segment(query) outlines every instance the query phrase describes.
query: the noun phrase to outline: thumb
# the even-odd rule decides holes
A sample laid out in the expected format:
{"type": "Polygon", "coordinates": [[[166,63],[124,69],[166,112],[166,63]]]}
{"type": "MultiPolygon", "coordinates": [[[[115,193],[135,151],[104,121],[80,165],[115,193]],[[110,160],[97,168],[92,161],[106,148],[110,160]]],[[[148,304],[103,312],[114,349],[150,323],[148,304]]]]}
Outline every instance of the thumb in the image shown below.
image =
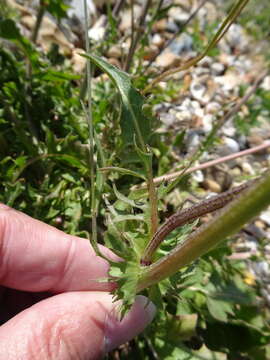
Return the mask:
{"type": "Polygon", "coordinates": [[[155,311],[154,305],[143,296],[137,296],[136,300],[130,311],[121,322],[117,319],[117,303],[112,303],[112,296],[103,292],[71,292],[57,295],[40,302],[23,311],[0,327],[0,360],[28,360],[32,359],[47,360],[69,360],[80,359],[84,360],[100,359],[106,352],[131,339],[139,333],[152,321],[155,311]]]}

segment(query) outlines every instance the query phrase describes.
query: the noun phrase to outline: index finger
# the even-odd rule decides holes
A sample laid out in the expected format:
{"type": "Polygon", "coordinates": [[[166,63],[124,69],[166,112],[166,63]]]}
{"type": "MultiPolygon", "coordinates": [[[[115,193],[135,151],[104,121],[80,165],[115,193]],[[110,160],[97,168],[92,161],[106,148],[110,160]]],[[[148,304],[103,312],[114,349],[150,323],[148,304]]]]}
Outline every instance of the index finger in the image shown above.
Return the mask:
{"type": "MultiPolygon", "coordinates": [[[[5,205],[0,204],[0,284],[9,287],[20,290],[37,292],[46,291],[57,293],[59,292],[81,290],[99,290],[108,291],[113,288],[113,284],[99,282],[96,280],[107,278],[109,266],[105,260],[96,255],[88,240],[69,235],[51,226],[30,217],[5,205]]],[[[102,252],[112,259],[116,259],[115,255],[107,249],[102,246],[102,252]]]]}

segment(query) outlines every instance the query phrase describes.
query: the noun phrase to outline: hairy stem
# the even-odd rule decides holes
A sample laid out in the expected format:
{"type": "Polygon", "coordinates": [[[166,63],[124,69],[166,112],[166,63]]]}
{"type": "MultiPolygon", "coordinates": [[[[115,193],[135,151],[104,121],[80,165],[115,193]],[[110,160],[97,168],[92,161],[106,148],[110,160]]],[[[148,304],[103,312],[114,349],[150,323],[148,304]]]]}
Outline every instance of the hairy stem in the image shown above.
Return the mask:
{"type": "Polygon", "coordinates": [[[245,183],[241,185],[218,195],[212,197],[192,206],[181,211],[177,212],[168,218],[165,222],[158,230],[153,237],[145,249],[144,253],[141,260],[141,265],[147,265],[151,264],[153,256],[155,252],[158,248],[167,235],[168,235],[175,229],[185,224],[193,221],[202,216],[217,210],[223,207],[235,198],[236,195],[238,194],[250,185],[249,183],[245,183]]]}
{"type": "MultiPolygon", "coordinates": [[[[87,90],[87,94],[88,106],[87,111],[85,111],[88,123],[89,133],[90,151],[89,155],[90,171],[90,182],[91,204],[91,215],[92,229],[91,244],[98,255],[100,252],[97,243],[97,224],[96,220],[97,214],[96,202],[95,185],[95,172],[94,149],[94,135],[92,115],[92,102],[91,95],[92,91],[91,84],[91,63],[89,59],[87,59],[86,68],[87,90]]],[[[88,17],[87,4],[86,0],[84,0],[85,35],[85,42],[86,52],[90,54],[90,50],[88,34],[88,17]]]]}
{"type": "Polygon", "coordinates": [[[167,255],[148,267],[143,268],[137,287],[138,292],[172,275],[182,268],[188,265],[193,261],[207,252],[227,237],[235,233],[243,226],[270,204],[270,171],[268,170],[264,175],[234,200],[222,209],[212,220],[198,228],[195,232],[193,232],[183,244],[180,244],[167,255]]]}

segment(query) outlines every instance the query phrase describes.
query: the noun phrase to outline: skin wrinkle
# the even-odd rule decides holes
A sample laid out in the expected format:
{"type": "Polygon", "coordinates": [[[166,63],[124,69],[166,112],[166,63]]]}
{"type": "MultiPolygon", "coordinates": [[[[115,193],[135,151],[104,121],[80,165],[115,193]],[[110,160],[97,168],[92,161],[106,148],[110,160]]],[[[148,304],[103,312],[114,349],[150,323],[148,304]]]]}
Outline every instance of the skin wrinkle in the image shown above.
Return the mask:
{"type": "MultiPolygon", "coordinates": [[[[0,348],[2,351],[0,354],[0,360],[26,360],[28,359],[35,360],[36,351],[34,352],[34,356],[28,357],[29,355],[28,348],[29,350],[29,335],[28,337],[30,327],[29,323],[25,322],[21,324],[19,319],[14,318],[8,332],[14,335],[19,325],[22,336],[17,337],[15,336],[16,340],[12,342],[12,346],[8,345],[5,349],[6,342],[0,343],[0,348]],[[20,357],[17,357],[19,353],[20,357]],[[4,357],[1,356],[4,355],[4,357]]],[[[5,324],[2,326],[5,327],[5,324]]]]}
{"type": "MultiPolygon", "coordinates": [[[[71,342],[72,338],[72,334],[76,331],[79,333],[80,329],[77,320],[73,324],[70,320],[71,316],[75,318],[76,312],[76,307],[71,309],[62,309],[60,304],[55,304],[50,310],[47,317],[40,318],[38,310],[33,305],[31,312],[31,320],[26,327],[24,334],[26,334],[26,339],[31,339],[24,343],[26,355],[28,356],[22,359],[37,360],[44,359],[49,360],[66,359],[84,359],[78,356],[81,352],[81,347],[77,348],[74,343],[71,342]],[[59,317],[57,321],[55,321],[55,317],[50,315],[56,312],[59,313],[59,317]]],[[[21,350],[23,344],[19,343],[19,349],[21,350]]]]}
{"type": "MultiPolygon", "coordinates": [[[[7,242],[12,256],[9,266],[3,264],[3,256],[0,264],[3,268],[0,279],[2,275],[2,283],[9,287],[29,291],[52,291],[56,293],[68,290],[72,291],[77,290],[97,290],[110,291],[116,286],[111,283],[107,284],[98,282],[99,278],[103,279],[107,276],[109,265],[101,258],[96,256],[93,250],[87,240],[66,234],[37,220],[35,220],[24,214],[0,205],[0,230],[3,240],[0,246],[7,246],[7,242]],[[18,238],[18,232],[24,240],[15,242],[12,240],[18,238]],[[16,260],[15,270],[13,262],[15,261],[14,252],[19,255],[16,260]],[[17,281],[18,276],[22,277],[21,286],[17,281]],[[28,241],[30,249],[28,252],[25,245],[28,241]],[[40,262],[44,264],[41,269],[38,265],[40,262]],[[53,251],[54,242],[56,245],[56,251],[53,251]],[[73,270],[77,275],[76,279],[73,276],[73,270]],[[1,222],[5,224],[5,233],[1,222]],[[74,247],[74,256],[70,247],[74,247]],[[62,275],[66,267],[67,274],[62,275]],[[68,259],[71,259],[72,264],[68,264],[68,259]],[[32,256],[33,251],[37,256],[32,256]],[[12,222],[7,220],[12,218],[12,222]],[[29,284],[35,284],[34,287],[29,284]]],[[[114,260],[118,258],[107,249],[101,246],[101,250],[109,257],[114,260]]],[[[5,252],[4,262],[6,263],[8,257],[5,252]]]]}
{"type": "MultiPolygon", "coordinates": [[[[43,282],[44,286],[44,290],[49,290],[51,285],[52,281],[55,282],[55,277],[52,270],[53,269],[58,266],[54,259],[51,262],[47,261],[47,274],[43,272],[41,275],[38,267],[34,266],[34,270],[25,273],[25,276],[29,276],[30,279],[39,279],[40,286],[43,282]]],[[[17,229],[16,225],[10,226],[10,231],[6,237],[5,241],[11,243],[10,249],[12,249],[12,243],[17,236],[18,235],[13,233],[13,229],[17,230],[17,232],[19,228],[21,232],[25,234],[31,234],[31,224],[22,221],[21,217],[17,218],[16,213],[12,221],[17,221],[17,229]]],[[[24,241],[17,244],[19,252],[23,254],[24,259],[30,259],[29,263],[35,264],[35,259],[33,256],[32,246],[33,236],[28,237],[24,236],[24,241]]],[[[41,243],[39,249],[35,249],[42,255],[44,251],[44,247],[46,248],[46,242],[41,243]]],[[[21,271],[24,271],[24,260],[18,260],[18,266],[21,266],[21,271]]],[[[7,274],[12,273],[12,269],[7,264],[6,270],[7,274]]],[[[40,234],[34,234],[37,239],[40,234]]],[[[5,279],[9,279],[8,274],[5,279]]]]}
{"type": "MultiPolygon", "coordinates": [[[[96,352],[92,353],[88,346],[88,338],[83,339],[85,344],[81,342],[83,338],[76,342],[71,343],[70,339],[72,338],[71,334],[77,333],[80,338],[81,327],[85,327],[84,320],[76,319],[77,310],[76,305],[70,310],[61,312],[61,309],[58,310],[61,314],[58,321],[51,324],[48,322],[48,327],[45,331],[44,336],[40,335],[43,339],[47,337],[47,344],[48,346],[44,355],[48,355],[53,354],[48,358],[53,360],[66,358],[79,360],[82,359],[94,359],[98,358],[96,352]],[[82,355],[82,348],[84,348],[86,352],[82,355]],[[74,322],[70,321],[70,317],[74,319],[74,322]],[[77,347],[75,343],[79,344],[77,347]]],[[[101,320],[91,316],[88,321],[96,323],[96,327],[104,329],[104,319],[101,320]]],[[[98,302],[96,303],[88,303],[96,308],[96,313],[100,315],[104,313],[106,314],[106,310],[102,309],[103,305],[98,302]]],[[[93,348],[98,348],[101,346],[97,346],[93,348]]]]}
{"type": "MultiPolygon", "coordinates": [[[[12,220],[14,222],[10,226],[9,219],[9,213],[10,209],[2,206],[0,208],[0,231],[3,230],[0,234],[0,255],[1,259],[0,268],[0,283],[5,285],[5,280],[9,279],[9,275],[12,271],[9,260],[12,256],[12,244],[13,240],[12,239],[17,237],[17,234],[13,234],[13,229],[20,228],[22,233],[27,232],[27,228],[29,227],[27,222],[23,222],[21,218],[17,216],[17,211],[10,210],[15,213],[12,220]],[[10,251],[11,255],[8,254],[8,250],[10,251]],[[11,246],[7,246],[11,244],[11,246]]],[[[18,251],[25,256],[27,255],[27,249],[31,247],[30,239],[26,239],[29,241],[24,243],[24,248],[18,251]]]]}
{"type": "MultiPolygon", "coordinates": [[[[59,269],[57,269],[57,278],[61,280],[61,287],[66,289],[69,283],[73,282],[72,277],[73,279],[73,273],[79,258],[80,258],[80,253],[76,243],[82,239],[69,235],[67,235],[68,239],[67,239],[70,245],[65,248],[66,253],[62,260],[61,264],[58,263],[59,269]]],[[[87,243],[87,249],[91,254],[91,260],[90,258],[91,263],[95,264],[100,261],[101,258],[96,255],[91,247],[87,243]]],[[[49,290],[55,293],[60,293],[61,291],[59,287],[57,280],[56,283],[51,286],[49,290]],[[57,286],[59,288],[56,290],[57,286]]],[[[92,280],[89,273],[89,279],[88,286],[92,282],[98,285],[98,278],[94,277],[92,280]]],[[[107,266],[107,272],[109,269],[109,265],[103,264],[103,267],[107,266]]],[[[84,269],[81,269],[82,275],[83,276],[85,271],[84,269]]],[[[113,289],[113,285],[111,283],[111,289],[113,289]]],[[[84,239],[83,241],[87,242],[88,240],[84,239]]],[[[98,288],[95,290],[103,290],[98,288]]],[[[105,277],[103,275],[101,278],[105,277]]],[[[78,273],[78,269],[76,272],[78,273]]],[[[87,288],[84,290],[88,290],[87,288]]],[[[84,289],[79,289],[82,290],[84,289]]]]}
{"type": "MultiPolygon", "coordinates": [[[[71,239],[70,243],[71,243],[66,252],[61,265],[59,265],[58,275],[57,278],[59,277],[63,283],[65,283],[65,279],[69,284],[70,280],[70,278],[74,275],[72,274],[73,266],[74,262],[77,260],[76,253],[76,245],[73,239],[71,239]]],[[[53,285],[51,289],[55,288],[54,287],[53,285]]]]}
{"type": "Polygon", "coordinates": [[[75,354],[70,345],[70,341],[65,335],[65,328],[70,330],[71,326],[69,321],[67,325],[62,319],[58,319],[58,321],[53,323],[49,322],[45,328],[44,326],[44,335],[40,334],[37,337],[43,339],[42,344],[43,342],[42,350],[43,356],[49,359],[59,359],[64,358],[63,355],[66,357],[67,353],[70,359],[80,359],[77,357],[73,357],[78,354],[77,350],[75,354]],[[45,338],[48,341],[44,341],[45,338]],[[68,328],[67,327],[68,324],[68,328]]]}
{"type": "MultiPolygon", "coordinates": [[[[25,234],[31,234],[33,224],[28,222],[28,216],[15,210],[1,206],[0,209],[0,229],[3,228],[2,239],[1,238],[2,248],[0,251],[2,262],[0,266],[0,277],[1,283],[10,282],[12,288],[12,280],[8,274],[12,274],[12,265],[9,265],[9,259],[12,258],[5,249],[9,249],[12,256],[12,251],[14,251],[14,241],[18,236],[18,231],[24,235],[24,241],[16,243],[16,251],[23,255],[24,259],[28,257],[34,266],[35,260],[32,255],[32,242],[34,237],[38,238],[40,232],[34,233],[34,236],[25,236],[25,234]],[[8,219],[11,219],[9,211],[12,211],[12,225],[8,219]]],[[[55,280],[54,276],[50,275],[46,276],[44,273],[40,274],[37,270],[29,272],[29,277],[36,278],[40,278],[40,283],[49,284],[51,282],[50,277],[54,282],[55,280]]],[[[24,265],[24,261],[18,257],[17,266],[21,266],[23,271],[24,265]]],[[[47,262],[48,273],[51,274],[50,268],[50,264],[47,262]]],[[[40,255],[42,253],[42,245],[38,250],[40,255]]],[[[52,268],[56,265],[52,263],[52,268]]],[[[42,231],[41,227],[40,231],[42,231]]],[[[44,244],[45,248],[46,244],[44,244]]]]}
{"type": "MultiPolygon", "coordinates": [[[[107,292],[116,285],[97,282],[97,286],[89,281],[106,277],[109,264],[100,257],[96,256],[87,240],[66,234],[26,215],[0,204],[0,254],[2,261],[4,280],[2,284],[8,286],[6,297],[11,317],[0,327],[0,360],[58,360],[62,359],[87,360],[99,360],[104,349],[104,334],[108,325],[110,330],[108,342],[111,349],[116,346],[127,341],[142,331],[150,319],[148,313],[144,315],[144,308],[138,304],[123,323],[119,323],[112,315],[113,299],[107,292]],[[54,286],[55,295],[47,293],[54,286]],[[3,265],[3,256],[8,263],[3,265]]],[[[101,246],[102,251],[106,252],[111,259],[118,259],[110,250],[101,246]]],[[[6,309],[1,307],[3,313],[6,309]]]]}
{"type": "Polygon", "coordinates": [[[38,326],[34,327],[31,323],[31,334],[28,334],[28,339],[32,339],[27,343],[27,357],[32,360],[40,360],[42,355],[42,358],[49,360],[53,360],[60,359],[61,353],[62,352],[61,345],[62,341],[61,340],[62,332],[63,331],[59,330],[58,322],[53,323],[47,319],[43,318],[41,319],[37,314],[37,320],[38,326]]]}

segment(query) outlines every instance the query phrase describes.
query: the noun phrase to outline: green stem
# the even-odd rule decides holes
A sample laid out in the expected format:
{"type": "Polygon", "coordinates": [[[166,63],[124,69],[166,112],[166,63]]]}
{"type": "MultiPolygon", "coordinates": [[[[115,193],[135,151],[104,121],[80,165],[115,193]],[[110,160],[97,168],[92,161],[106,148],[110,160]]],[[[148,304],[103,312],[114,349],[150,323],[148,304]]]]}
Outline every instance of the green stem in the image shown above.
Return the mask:
{"type": "Polygon", "coordinates": [[[149,241],[151,241],[151,240],[153,236],[156,232],[158,228],[158,205],[156,188],[154,182],[153,178],[152,165],[152,160],[150,165],[149,163],[149,166],[146,166],[147,176],[147,180],[149,199],[150,206],[151,220],[151,224],[149,241]]]}
{"type": "Polygon", "coordinates": [[[138,22],[137,32],[136,33],[133,37],[133,41],[131,43],[126,62],[125,67],[125,71],[128,72],[130,68],[135,51],[137,47],[138,43],[141,38],[142,34],[142,28],[144,25],[146,16],[150,7],[151,7],[152,1],[153,0],[147,0],[144,4],[140,18],[138,22]]]}
{"type": "Polygon", "coordinates": [[[270,204],[270,171],[268,170],[256,183],[246,190],[228,205],[215,217],[209,222],[198,228],[198,230],[192,233],[184,243],[180,244],[167,255],[158,261],[142,270],[142,274],[137,286],[138,292],[172,275],[176,272],[207,252],[227,237],[235,233],[243,226],[270,204]]]}
{"type": "Polygon", "coordinates": [[[40,1],[40,5],[35,25],[31,39],[33,42],[35,44],[37,40],[38,34],[42,21],[43,17],[45,13],[46,7],[43,2],[44,1],[40,1]]]}
{"type": "MultiPolygon", "coordinates": [[[[197,14],[199,11],[205,4],[208,0],[201,0],[196,9],[191,14],[187,20],[180,26],[178,31],[174,33],[174,35],[169,39],[160,47],[158,52],[157,52],[149,62],[143,69],[144,72],[151,66],[159,55],[164,52],[164,50],[168,48],[175,39],[184,31],[187,26],[193,19],[197,14]]],[[[163,0],[160,0],[160,2],[157,7],[156,14],[158,14],[162,5],[163,0]]]]}
{"type": "Polygon", "coordinates": [[[142,94],[146,94],[157,84],[162,81],[170,75],[174,74],[181,71],[186,70],[195,65],[206,56],[209,52],[220,40],[225,34],[229,28],[236,18],[247,4],[249,0],[239,0],[237,4],[233,7],[219,29],[213,38],[209,43],[204,51],[200,54],[195,57],[196,58],[191,59],[182,65],[176,68],[170,69],[162,73],[153,80],[142,92],[142,94]]]}
{"type": "MultiPolygon", "coordinates": [[[[96,220],[97,214],[96,198],[95,187],[95,172],[94,149],[94,135],[92,114],[91,97],[92,90],[91,83],[91,63],[89,59],[87,59],[86,68],[87,89],[87,93],[88,107],[86,112],[86,116],[88,121],[89,132],[90,148],[89,160],[90,164],[90,181],[91,203],[91,213],[92,231],[91,244],[98,255],[101,255],[97,243],[97,224],[96,220]]],[[[88,17],[87,4],[86,0],[84,0],[84,7],[85,29],[85,40],[86,52],[90,54],[90,50],[88,34],[88,17]]]]}

